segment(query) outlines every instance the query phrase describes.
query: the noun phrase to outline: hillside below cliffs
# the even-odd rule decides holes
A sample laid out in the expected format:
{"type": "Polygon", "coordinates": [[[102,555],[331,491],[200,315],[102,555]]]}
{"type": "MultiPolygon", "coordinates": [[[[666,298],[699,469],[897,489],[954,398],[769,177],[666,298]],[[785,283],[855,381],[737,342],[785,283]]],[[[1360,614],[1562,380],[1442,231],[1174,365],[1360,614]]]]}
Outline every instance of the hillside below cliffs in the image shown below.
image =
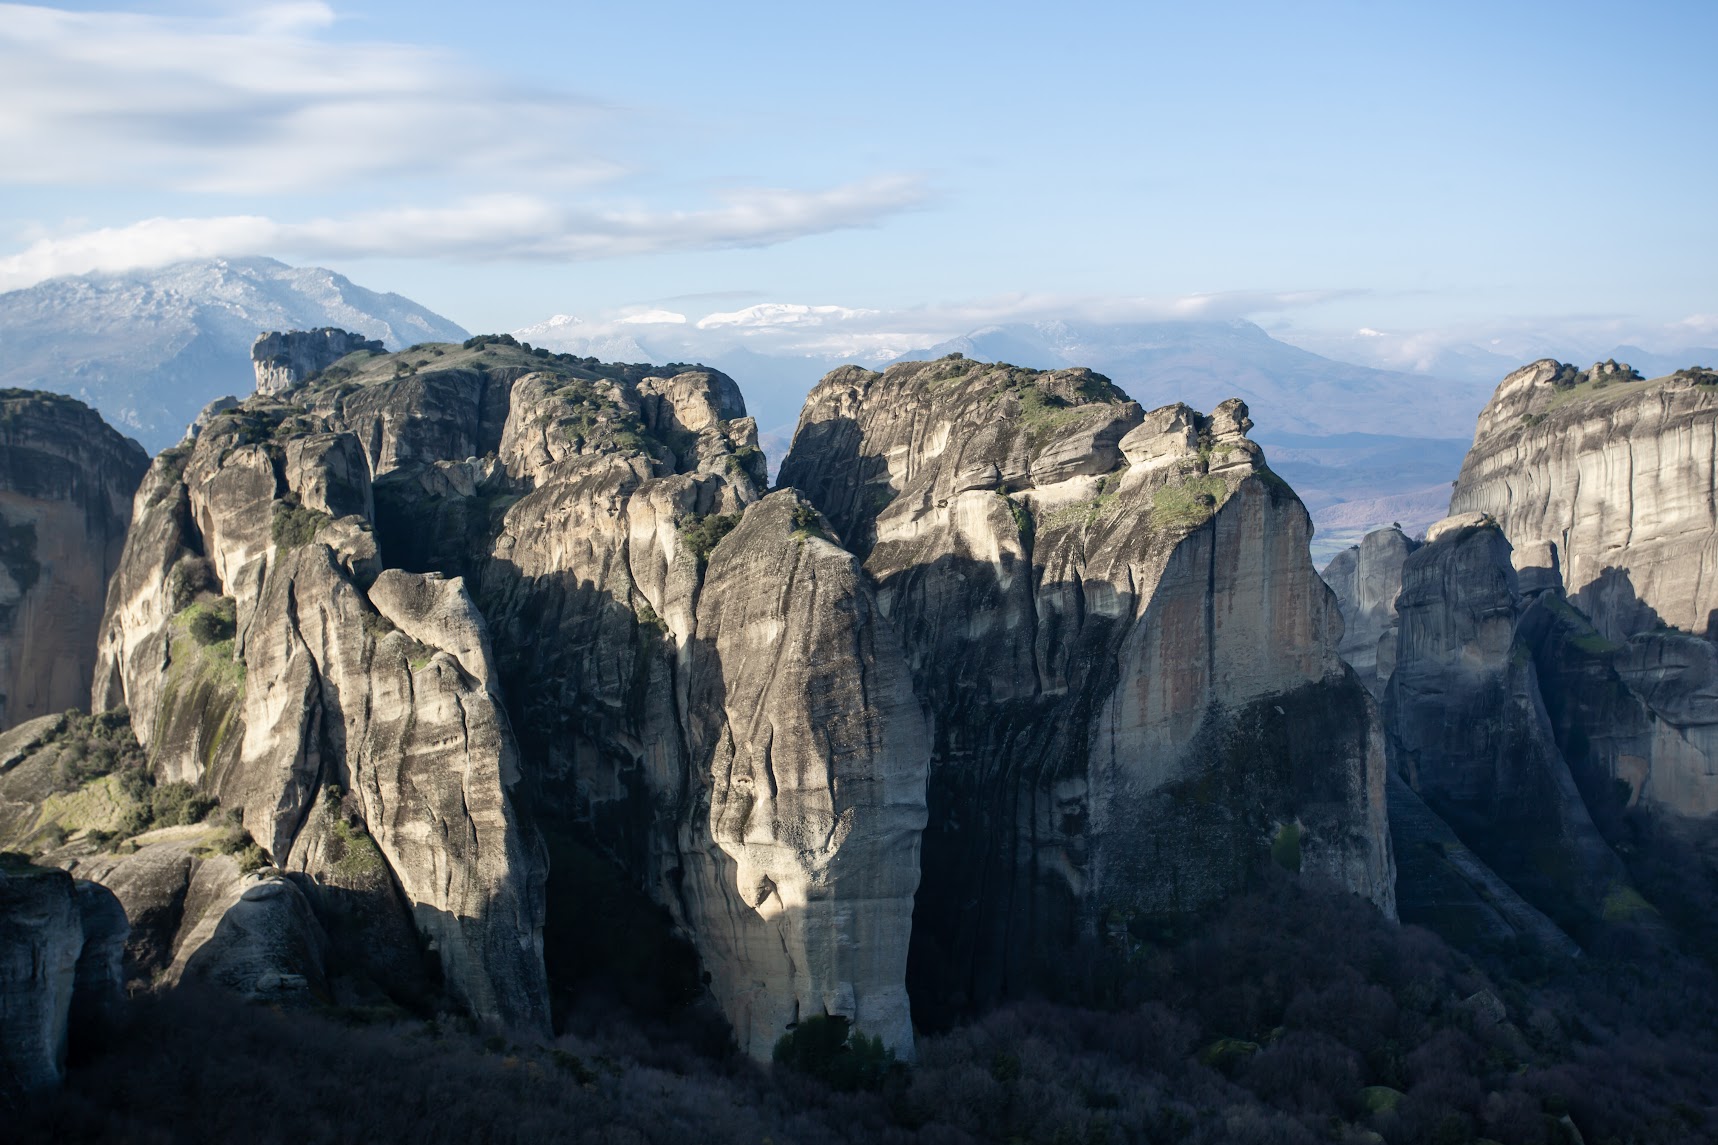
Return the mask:
{"type": "Polygon", "coordinates": [[[0,730],[86,702],[94,667],[95,635],[101,619],[107,581],[118,566],[131,514],[131,500],[150,461],[142,448],[107,425],[95,411],[71,398],[30,390],[0,390],[0,730]]]}
{"type": "Polygon", "coordinates": [[[1627,366],[1609,361],[1583,370],[1547,358],[1515,371],[1503,380],[1482,413],[1450,502],[1450,514],[1475,512],[1492,515],[1517,548],[1554,544],[1569,597],[1611,641],[1664,626],[1701,636],[1718,636],[1713,617],[1718,609],[1718,372],[1695,368],[1648,380],[1627,366]]]}
{"type": "Polygon", "coordinates": [[[802,490],[863,561],[882,610],[903,636],[915,688],[933,723],[929,808],[909,981],[920,1020],[935,1022],[1013,994],[1061,987],[1080,947],[1127,940],[1130,928],[1208,905],[1243,884],[1262,857],[1328,877],[1392,911],[1394,874],[1385,824],[1383,748],[1364,688],[1336,654],[1341,617],[1307,557],[1308,514],[1249,439],[1246,406],[1230,400],[1207,416],[1180,404],[1146,412],[1105,379],[1086,370],[1030,371],[953,357],[871,372],[849,367],[827,375],[810,396],[780,478],[802,490]]]}

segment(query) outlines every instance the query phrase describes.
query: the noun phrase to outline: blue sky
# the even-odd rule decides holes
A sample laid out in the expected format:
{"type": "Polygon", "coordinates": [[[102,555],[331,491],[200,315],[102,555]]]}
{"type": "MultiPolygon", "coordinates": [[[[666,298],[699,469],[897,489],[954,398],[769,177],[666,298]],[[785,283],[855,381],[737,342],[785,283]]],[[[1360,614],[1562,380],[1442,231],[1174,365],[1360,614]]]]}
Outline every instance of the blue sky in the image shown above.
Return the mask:
{"type": "Polygon", "coordinates": [[[1574,329],[1700,346],[1718,342],[1718,102],[1710,93],[1718,4],[894,4],[445,5],[358,0],[346,3],[0,6],[0,193],[0,289],[54,274],[159,262],[178,255],[259,253],[335,267],[372,288],[398,290],[474,329],[511,328],[555,313],[606,314],[667,301],[690,313],[775,301],[959,314],[1246,315],[1291,333],[1438,330],[1475,338],[1510,329],[1574,329]]]}

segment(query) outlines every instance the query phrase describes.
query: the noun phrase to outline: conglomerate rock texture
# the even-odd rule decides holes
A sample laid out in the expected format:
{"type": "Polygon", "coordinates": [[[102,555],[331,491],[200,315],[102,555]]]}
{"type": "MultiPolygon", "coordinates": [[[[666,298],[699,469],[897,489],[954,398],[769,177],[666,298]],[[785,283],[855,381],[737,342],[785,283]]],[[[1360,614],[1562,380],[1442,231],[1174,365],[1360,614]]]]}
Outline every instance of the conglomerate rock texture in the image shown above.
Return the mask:
{"type": "Polygon", "coordinates": [[[1147,413],[1101,377],[1083,369],[1043,373],[965,361],[958,357],[897,365],[880,374],[851,367],[832,372],[811,393],[780,479],[806,495],[863,563],[882,610],[904,638],[914,686],[933,724],[929,808],[909,976],[917,1013],[932,1022],[1003,996],[1054,987],[1080,945],[1125,934],[1130,922],[1205,906],[1242,882],[1271,848],[1301,869],[1323,873],[1391,910],[1394,875],[1385,820],[1383,748],[1368,696],[1335,652],[1341,624],[1335,600],[1310,566],[1306,510],[1264,464],[1241,402],[1226,402],[1207,417],[1179,404],[1147,413]]]}
{"type": "Polygon", "coordinates": [[[1382,741],[1372,700],[1336,654],[1342,617],[1307,558],[1308,515],[1249,440],[1245,405],[1146,411],[1090,371],[1031,372],[954,360],[832,373],[813,393],[778,490],[769,493],[755,426],[733,381],[699,366],[632,367],[526,349],[501,335],[380,356],[368,347],[233,406],[211,405],[188,440],[157,458],[139,490],[124,558],[110,584],[84,737],[107,758],[145,759],[155,790],[218,800],[210,818],[144,830],[112,855],[100,841],[141,813],[110,773],[58,794],[53,818],[30,793],[86,773],[45,725],[0,793],[0,827],[23,839],[65,839],[52,858],[112,887],[135,924],[123,950],[128,975],[167,983],[196,977],[271,1003],[389,996],[410,1006],[445,992],[481,1019],[539,1033],[549,1026],[550,979],[567,956],[543,938],[576,930],[593,862],[645,891],[692,946],[743,1050],[762,1059],[800,1019],[838,1014],[906,1057],[914,1027],[1004,997],[1069,984],[1078,952],[1223,897],[1269,861],[1329,878],[1393,911],[1382,741]]]}
{"type": "Polygon", "coordinates": [[[63,1074],[69,1042],[112,1010],[120,991],[119,962],[126,935],[126,920],[111,894],[98,885],[76,882],[65,872],[9,864],[0,868],[0,1101],[9,1102],[57,1083],[63,1074]]]}
{"type": "Polygon", "coordinates": [[[382,341],[366,339],[362,335],[332,327],[324,327],[309,331],[269,332],[258,336],[251,349],[257,394],[276,394],[292,387],[350,354],[361,351],[384,352],[382,341]]]}
{"type": "MultiPolygon", "coordinates": [[[[815,512],[788,493],[762,501],[763,458],[737,386],[710,370],[603,367],[593,360],[532,354],[502,338],[383,357],[360,351],[296,387],[212,414],[193,441],[159,458],[140,496],[135,536],[111,591],[94,706],[126,704],[158,779],[187,781],[218,797],[293,881],[202,914],[207,937],[155,940],[153,958],[188,971],[234,922],[235,910],[305,901],[328,926],[329,974],[358,968],[388,986],[412,975],[412,930],[436,956],[450,990],[480,1017],[532,1029],[548,1024],[541,927],[549,899],[544,844],[572,832],[601,846],[664,905],[696,945],[745,1050],[762,1057],[801,1014],[842,1013],[905,1054],[912,1050],[903,980],[929,749],[899,646],[850,554],[820,538],[815,512]]],[[[316,973],[281,968],[280,940],[216,973],[255,993],[259,981],[319,986],[316,973]]],[[[172,918],[181,861],[161,855],[167,876],[134,879],[159,918],[172,918]]],[[[142,876],[147,846],[118,863],[114,877],[142,876]]],[[[289,912],[261,932],[293,934],[289,912]]]]}
{"type": "Polygon", "coordinates": [[[132,497],[149,462],[142,448],[107,425],[96,412],[74,399],[36,391],[0,390],[0,729],[86,703],[107,580],[119,563],[130,517],[132,497]]]}
{"type": "Polygon", "coordinates": [[[1547,358],[1506,376],[1483,412],[1451,500],[1450,513],[1479,512],[1494,517],[1516,548],[1555,544],[1569,596],[1607,639],[1618,640],[1665,625],[1697,635],[1716,635],[1713,610],[1718,609],[1718,372],[1693,368],[1659,379],[1643,380],[1627,366],[1608,361],[1582,371],[1547,358]]]}
{"type": "Polygon", "coordinates": [[[1384,709],[1395,770],[1483,861],[1565,929],[1576,930],[1604,917],[1607,900],[1625,884],[1622,866],[1597,829],[1558,742],[1530,645],[1517,632],[1523,606],[1507,540],[1496,526],[1471,516],[1438,523],[1428,533],[1428,543],[1408,556],[1403,566],[1396,665],[1385,690],[1384,709]]]}
{"type": "Polygon", "coordinates": [[[1375,698],[1381,698],[1384,686],[1394,669],[1397,633],[1396,601],[1402,589],[1402,566],[1417,544],[1395,527],[1369,532],[1360,543],[1334,556],[1320,575],[1337,595],[1345,625],[1339,653],[1353,668],[1375,698]]]}

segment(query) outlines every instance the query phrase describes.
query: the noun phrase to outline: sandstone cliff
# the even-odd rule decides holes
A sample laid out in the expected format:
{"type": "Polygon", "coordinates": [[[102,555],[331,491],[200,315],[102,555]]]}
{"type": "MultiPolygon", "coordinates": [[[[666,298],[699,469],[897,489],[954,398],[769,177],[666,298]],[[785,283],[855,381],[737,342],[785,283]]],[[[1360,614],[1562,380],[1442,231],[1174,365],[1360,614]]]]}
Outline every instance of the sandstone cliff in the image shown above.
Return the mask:
{"type": "Polygon", "coordinates": [[[93,706],[126,704],[157,779],[192,783],[234,813],[279,868],[338,883],[343,864],[384,864],[392,876],[362,890],[381,909],[406,911],[439,959],[452,995],[482,1018],[530,1029],[548,1027],[539,935],[541,859],[507,794],[520,775],[510,723],[488,680],[493,673],[481,618],[459,581],[380,568],[369,510],[371,476],[361,445],[337,419],[263,398],[216,416],[193,442],[158,457],[139,497],[135,527],[109,595],[93,706]]]}
{"type": "Polygon", "coordinates": [[[1507,376],[1483,412],[1451,501],[1450,513],[1478,512],[1492,515],[1517,548],[1555,544],[1568,594],[1607,639],[1618,640],[1665,625],[1698,635],[1716,635],[1712,618],[1718,599],[1718,373],[1694,369],[1647,381],[1626,366],[1608,361],[1585,370],[1544,359],[1507,376]]]}
{"type": "Polygon", "coordinates": [[[271,332],[258,335],[250,350],[256,382],[255,389],[258,394],[278,394],[333,365],[348,354],[364,351],[380,354],[386,349],[381,341],[332,327],[325,327],[307,331],[271,332]]]}
{"type": "Polygon", "coordinates": [[[141,447],[108,426],[95,412],[74,399],[36,391],[0,390],[0,631],[0,730],[86,702],[94,663],[94,647],[108,579],[119,561],[131,512],[131,499],[149,462],[141,447]]]}
{"type": "Polygon", "coordinates": [[[1382,698],[1384,687],[1394,669],[1397,634],[1396,602],[1402,588],[1402,566],[1417,545],[1394,527],[1369,532],[1360,543],[1336,555],[1324,568],[1321,578],[1336,592],[1345,628],[1338,652],[1353,667],[1374,698],[1382,698]]]}
{"type": "Polygon", "coordinates": [[[125,918],[108,892],[93,884],[77,883],[63,872],[7,862],[0,865],[0,1104],[55,1084],[63,1075],[69,1041],[95,1024],[113,1006],[120,989],[119,956],[126,935],[125,918]]]}
{"type": "Polygon", "coordinates": [[[1102,378],[1082,369],[1043,373],[953,358],[871,372],[849,367],[827,375],[810,396],[780,480],[801,489],[863,563],[881,608],[904,638],[914,686],[933,719],[929,807],[909,978],[920,1015],[932,1020],[1003,995],[1055,985],[1078,944],[1125,934],[1130,922],[1204,906],[1239,884],[1262,855],[1333,878],[1391,911],[1394,875],[1385,824],[1383,747],[1365,690],[1335,654],[1342,620],[1307,556],[1308,516],[1292,492],[1265,467],[1242,403],[1229,401],[1208,416],[1178,405],[1146,413],[1102,378]]]}
{"type": "Polygon", "coordinates": [[[1564,928],[1578,931],[1605,917],[1608,904],[1628,886],[1621,864],[1599,833],[1560,748],[1542,695],[1540,675],[1529,644],[1517,634],[1522,601],[1508,542],[1496,526],[1475,516],[1448,519],[1428,530],[1428,543],[1408,556],[1403,564],[1395,670],[1388,681],[1383,707],[1396,771],[1485,863],[1564,928]]]}
{"type": "MultiPolygon", "coordinates": [[[[912,1052],[902,976],[924,807],[925,735],[898,644],[851,557],[802,525],[815,512],[788,494],[760,503],[764,461],[737,386],[713,371],[601,366],[593,360],[532,354],[501,337],[344,362],[306,379],[281,400],[264,394],[211,416],[194,440],[158,460],[139,498],[138,523],[110,597],[95,706],[128,705],[155,774],[211,792],[297,882],[328,929],[331,975],[368,959],[370,977],[396,984],[411,962],[392,917],[405,913],[439,958],[449,987],[477,1014],[527,1027],[546,1023],[540,930],[545,909],[580,910],[544,865],[542,842],[573,836],[598,844],[665,907],[698,948],[744,1048],[763,1058],[799,1015],[842,1013],[904,1054],[912,1052]]],[[[181,921],[164,947],[178,964],[191,941],[181,921]]],[[[171,902],[159,888],[138,899],[171,902]]]]}
{"type": "MultiPolygon", "coordinates": [[[[155,785],[219,801],[207,819],[146,831],[123,856],[94,855],[103,831],[66,822],[59,858],[112,884],[140,923],[126,955],[135,973],[206,974],[233,989],[282,1001],[382,987],[403,1001],[434,988],[415,959],[421,940],[455,998],[483,1018],[541,1030],[548,1019],[543,920],[578,918],[592,849],[652,898],[690,941],[744,1051],[763,1058],[800,1018],[832,1013],[910,1055],[914,1010],[929,1016],[1064,982],[1073,950],[1221,898],[1267,861],[1328,877],[1392,910],[1382,743],[1365,689],[1336,655],[1341,616],[1307,559],[1307,514],[1248,438],[1245,406],[1145,411],[1089,371],[1031,372],[952,361],[831,374],[809,403],[781,490],[766,496],[764,458],[734,382],[704,368],[612,366],[494,339],[344,358],[283,392],[208,411],[196,436],[157,459],[145,481],[102,627],[94,709],[126,708],[155,785]]],[[[22,812],[17,830],[54,833],[22,812]]]]}

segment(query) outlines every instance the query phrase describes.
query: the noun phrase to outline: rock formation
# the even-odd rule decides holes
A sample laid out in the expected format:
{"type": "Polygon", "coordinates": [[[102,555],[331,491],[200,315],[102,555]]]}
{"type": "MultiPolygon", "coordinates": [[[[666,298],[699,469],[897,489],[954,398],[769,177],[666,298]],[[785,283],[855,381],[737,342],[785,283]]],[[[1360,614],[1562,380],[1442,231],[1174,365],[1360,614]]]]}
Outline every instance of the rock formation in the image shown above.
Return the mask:
{"type": "Polygon", "coordinates": [[[1607,901],[1627,886],[1621,863],[1598,832],[1560,747],[1542,695],[1540,675],[1529,644],[1517,634],[1523,606],[1507,540],[1494,524],[1473,514],[1434,524],[1424,546],[1407,556],[1403,566],[1395,669],[1388,682],[1383,707],[1391,740],[1393,768],[1485,863],[1564,928],[1578,931],[1605,917],[1607,901]]]}
{"type": "Polygon", "coordinates": [[[1337,595],[1345,628],[1339,650],[1342,658],[1350,664],[1375,698],[1381,698],[1384,686],[1394,669],[1397,629],[1396,602],[1402,587],[1402,566],[1417,544],[1394,527],[1369,532],[1360,543],[1336,555],[1324,568],[1322,578],[1337,595]]]}
{"type": "Polygon", "coordinates": [[[0,552],[0,730],[86,702],[94,663],[94,647],[108,578],[118,565],[131,513],[131,501],[149,461],[140,446],[111,429],[94,411],[74,399],[34,391],[0,390],[0,552]]]}
{"type": "MultiPolygon", "coordinates": [[[[1513,549],[1493,519],[1473,512],[1437,523],[1422,548],[1407,552],[1391,530],[1366,540],[1378,555],[1375,576],[1404,586],[1393,606],[1399,631],[1383,640],[1395,662],[1385,685],[1384,715],[1401,786],[1392,788],[1391,812],[1400,870],[1399,894],[1404,920],[1427,922],[1454,936],[1528,934],[1556,949],[1566,941],[1507,904],[1498,887],[1519,891],[1573,932],[1590,931],[1597,921],[1629,921],[1639,905],[1615,861],[1594,840],[1628,844],[1622,816],[1637,811],[1682,830],[1710,831],[1715,810],[1718,650],[1706,639],[1662,630],[1609,641],[1564,594],[1555,547],[1541,543],[1513,549]]],[[[1332,562],[1345,613],[1356,613],[1356,578],[1332,562]]]]}
{"type": "Polygon", "coordinates": [[[157,779],[194,783],[234,813],[279,868],[338,883],[343,865],[385,864],[392,876],[366,893],[409,914],[439,958],[451,993],[479,1017],[528,1029],[548,1027],[540,948],[542,862],[507,793],[520,774],[510,723],[489,681],[493,670],[481,620],[461,581],[380,568],[369,510],[371,476],[362,447],[337,417],[260,399],[218,415],[193,442],[158,457],[139,496],[135,528],[110,593],[93,707],[126,705],[157,779]]]}
{"type": "Polygon", "coordinates": [[[125,919],[108,891],[94,884],[77,883],[63,871],[41,869],[9,862],[0,866],[0,1100],[9,1101],[57,1083],[63,1075],[69,1041],[110,1009],[120,988],[118,955],[125,938],[125,919]]]}
{"type": "Polygon", "coordinates": [[[812,392],[780,476],[815,503],[836,535],[862,558],[882,610],[904,637],[914,686],[933,719],[929,809],[909,977],[920,1017],[933,1021],[1011,993],[1054,987],[1077,946],[1125,931],[1130,920],[1203,907],[1241,883],[1263,855],[1330,877],[1392,910],[1393,871],[1386,831],[1382,743],[1363,687],[1336,655],[1341,618],[1307,557],[1308,515],[1290,490],[1265,467],[1242,402],[1227,401],[1207,417],[1179,404],[1146,413],[1101,377],[1083,369],[1038,373],[954,357],[897,365],[880,374],[851,367],[832,372],[812,392]]]}
{"type": "Polygon", "coordinates": [[[1649,381],[1626,366],[1607,361],[1585,370],[1543,359],[1506,376],[1485,408],[1451,500],[1450,513],[1479,512],[1493,516],[1518,550],[1554,544],[1570,600],[1589,616],[1605,638],[1618,641],[1663,625],[1699,635],[1718,635],[1713,623],[1718,593],[1718,373],[1694,368],[1649,381]]]}
{"type": "Polygon", "coordinates": [[[800,1019],[835,1014],[908,1057],[914,1022],[1066,982],[1072,953],[1163,915],[1206,907],[1271,861],[1328,878],[1393,910],[1381,740],[1370,699],[1336,654],[1342,619],[1307,558],[1308,516],[1249,439],[1245,405],[1146,411],[1090,371],[1030,372],[954,360],[831,374],[811,397],[780,490],[769,494],[756,428],[733,381],[704,368],[616,366],[524,348],[504,336],[336,358],[334,340],[319,332],[258,345],[284,372],[243,403],[210,405],[189,437],[150,467],[106,605],[89,716],[43,721],[0,744],[0,837],[111,887],[132,918],[126,973],[166,984],[196,977],[269,1002],[376,997],[433,1005],[437,984],[479,1019],[541,1033],[548,1025],[544,919],[580,916],[581,865],[612,863],[691,943],[744,1052],[763,1059],[800,1019]]]}
{"type": "MultiPolygon", "coordinates": [[[[479,1015],[530,1028],[546,1022],[540,933],[547,889],[540,837],[575,832],[604,846],[695,940],[744,1048],[762,1058],[800,1014],[842,1013],[904,1054],[912,1051],[902,975],[924,809],[925,733],[896,638],[849,555],[801,526],[811,509],[788,494],[762,502],[763,458],[737,386],[712,371],[618,367],[529,353],[503,337],[326,368],[282,402],[264,394],[212,417],[193,441],[159,459],[139,500],[138,528],[111,593],[95,706],[128,705],[157,777],[195,783],[233,811],[329,926],[330,973],[360,959],[392,958],[370,977],[394,982],[410,969],[397,924],[375,900],[397,895],[439,959],[450,988],[479,1015]],[[524,729],[526,769],[513,728],[524,729]]],[[[171,902],[178,860],[140,901],[171,902]]],[[[184,920],[153,956],[185,961],[184,920]]],[[[149,846],[109,874],[124,879],[149,846]]]]}
{"type": "Polygon", "coordinates": [[[325,327],[307,331],[271,332],[258,335],[250,350],[256,379],[256,394],[278,395],[354,352],[367,351],[379,354],[385,350],[383,342],[332,327],[325,327]]]}

